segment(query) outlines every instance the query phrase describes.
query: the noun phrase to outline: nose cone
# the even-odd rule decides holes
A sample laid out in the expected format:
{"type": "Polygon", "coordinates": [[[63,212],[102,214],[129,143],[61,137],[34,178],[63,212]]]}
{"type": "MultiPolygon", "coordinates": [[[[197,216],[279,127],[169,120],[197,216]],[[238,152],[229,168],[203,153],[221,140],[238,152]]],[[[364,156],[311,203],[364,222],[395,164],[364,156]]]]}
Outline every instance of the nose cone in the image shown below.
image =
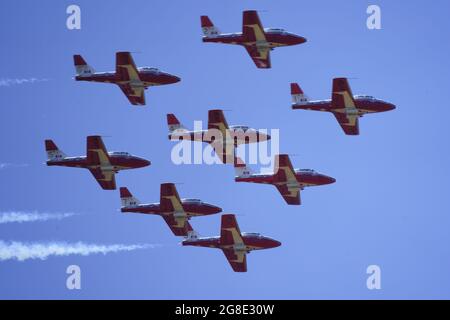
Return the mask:
{"type": "Polygon", "coordinates": [[[176,83],[182,80],[177,76],[170,74],[165,74],[165,81],[167,84],[171,84],[176,83]]]}
{"type": "Polygon", "coordinates": [[[258,131],[258,142],[266,141],[271,140],[271,136],[269,134],[258,131]]]}
{"type": "Polygon", "coordinates": [[[396,106],[395,105],[390,103],[386,103],[385,105],[385,109],[386,111],[390,111],[396,109],[396,106]]]}
{"type": "Polygon", "coordinates": [[[212,208],[213,215],[214,214],[222,212],[222,208],[213,205],[212,208]]]}
{"type": "Polygon", "coordinates": [[[141,168],[144,167],[152,165],[150,164],[152,163],[148,160],[142,158],[138,158],[137,161],[137,167],[141,168]]]}
{"type": "Polygon", "coordinates": [[[330,184],[332,184],[336,182],[336,179],[332,177],[324,175],[321,175],[321,184],[325,185],[330,184]]]}
{"type": "Polygon", "coordinates": [[[267,248],[275,248],[281,246],[281,242],[278,241],[273,239],[269,239],[269,247],[267,248]]]}
{"type": "Polygon", "coordinates": [[[292,38],[294,38],[293,40],[294,44],[302,44],[307,42],[307,39],[301,36],[296,35],[292,38]]]}
{"type": "Polygon", "coordinates": [[[207,214],[216,214],[222,212],[222,208],[219,207],[211,204],[205,203],[203,203],[207,206],[206,208],[207,214]]]}

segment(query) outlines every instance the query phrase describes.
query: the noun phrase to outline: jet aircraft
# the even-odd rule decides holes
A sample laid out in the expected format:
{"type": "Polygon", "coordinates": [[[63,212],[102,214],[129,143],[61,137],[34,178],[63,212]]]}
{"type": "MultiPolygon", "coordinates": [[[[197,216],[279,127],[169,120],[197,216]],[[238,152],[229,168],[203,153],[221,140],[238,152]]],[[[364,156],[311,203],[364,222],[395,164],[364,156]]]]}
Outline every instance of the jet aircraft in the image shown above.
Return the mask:
{"type": "Polygon", "coordinates": [[[359,118],[366,114],[383,112],[395,109],[395,105],[391,103],[366,95],[353,95],[347,79],[345,78],[333,78],[332,99],[314,101],[310,101],[298,84],[293,82],[291,85],[292,109],[298,109],[331,112],[336,118],[346,135],[359,135],[359,118]]]}
{"type": "Polygon", "coordinates": [[[163,72],[156,68],[152,67],[136,67],[133,58],[129,52],[116,52],[116,70],[108,72],[95,72],[93,68],[87,64],[82,55],[74,55],[74,61],[76,72],[75,81],[86,81],[108,83],[116,84],[126,96],[132,105],[146,105],[144,92],[148,87],[153,86],[172,84],[180,81],[180,77],[163,72]]]}
{"type": "Polygon", "coordinates": [[[47,166],[59,166],[81,168],[88,169],[103,189],[108,190],[116,190],[115,174],[122,170],[139,168],[149,166],[151,163],[147,160],[130,154],[126,152],[107,152],[104,144],[100,136],[87,136],[87,156],[68,157],[60,150],[52,140],[45,140],[45,146],[48,158],[47,162],[47,166]]]}
{"type": "Polygon", "coordinates": [[[180,199],[177,189],[173,183],[163,183],[160,189],[160,203],[141,204],[130,192],[126,187],[120,187],[120,194],[122,205],[121,212],[128,213],[139,213],[160,215],[165,221],[175,236],[186,236],[193,230],[188,220],[194,217],[215,214],[221,212],[221,208],[197,199],[180,199]]]}
{"type": "Polygon", "coordinates": [[[275,156],[274,173],[253,173],[238,156],[235,160],[235,182],[244,182],[274,185],[283,197],[287,204],[292,205],[301,205],[300,191],[307,187],[331,184],[337,181],[333,178],[310,169],[294,169],[288,155],[284,154],[275,156]]]}
{"type": "Polygon", "coordinates": [[[208,130],[191,131],[187,130],[179,121],[174,114],[168,114],[167,119],[169,130],[169,140],[189,140],[193,141],[206,142],[211,144],[220,160],[224,163],[234,163],[234,148],[242,144],[255,143],[270,140],[270,135],[264,132],[242,125],[238,125],[228,126],[228,125],[222,110],[209,110],[208,115],[208,130]]]}
{"type": "Polygon", "coordinates": [[[258,250],[274,248],[280,246],[280,242],[257,233],[241,233],[234,214],[224,214],[221,218],[221,233],[219,237],[198,238],[194,232],[190,233],[188,238],[182,242],[182,246],[194,246],[221,249],[232,268],[236,272],[247,272],[247,268],[246,255],[254,250],[258,250]]]}
{"type": "Polygon", "coordinates": [[[258,68],[271,68],[270,51],[277,47],[290,46],[305,43],[307,40],[303,37],[291,33],[279,28],[263,28],[257,12],[253,10],[243,11],[243,27],[242,32],[232,33],[222,33],[214,25],[208,16],[201,16],[201,25],[203,33],[203,42],[222,43],[227,44],[240,45],[244,47],[258,68]]]}

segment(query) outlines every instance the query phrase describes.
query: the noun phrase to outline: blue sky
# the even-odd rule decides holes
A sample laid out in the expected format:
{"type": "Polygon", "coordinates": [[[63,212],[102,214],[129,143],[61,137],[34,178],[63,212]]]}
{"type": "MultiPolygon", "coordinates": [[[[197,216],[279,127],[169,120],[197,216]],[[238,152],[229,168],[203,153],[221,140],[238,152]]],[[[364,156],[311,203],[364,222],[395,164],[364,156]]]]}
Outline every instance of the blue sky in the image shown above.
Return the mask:
{"type": "MultiPolygon", "coordinates": [[[[83,1],[4,1],[0,2],[1,79],[39,78],[49,81],[0,87],[0,163],[14,164],[0,169],[0,211],[75,212],[75,216],[60,220],[0,225],[1,241],[41,242],[56,241],[102,244],[160,244],[150,249],[86,256],[50,257],[46,260],[0,261],[0,298],[84,298],[209,299],[221,298],[308,299],[450,298],[450,248],[448,187],[450,154],[448,150],[450,108],[446,105],[450,71],[450,46],[443,36],[450,26],[448,1],[355,1],[235,1],[83,1]],[[151,167],[119,173],[117,186],[126,186],[143,202],[159,201],[159,183],[177,181],[181,197],[197,197],[222,207],[224,212],[237,214],[241,230],[261,232],[284,243],[281,247],[248,255],[248,274],[233,273],[219,250],[181,247],[159,216],[121,215],[118,191],[102,191],[86,170],[46,167],[43,140],[50,137],[69,155],[85,154],[85,136],[92,134],[110,136],[104,140],[109,149],[127,151],[152,160],[151,167]],[[230,109],[226,114],[229,123],[280,129],[281,152],[299,155],[291,159],[296,167],[313,168],[338,179],[335,184],[305,190],[302,207],[288,207],[273,187],[235,183],[231,166],[175,166],[169,157],[173,145],[167,138],[165,113],[174,113],[190,128],[195,120],[205,120],[211,108],[230,109]],[[354,93],[367,93],[398,105],[396,111],[364,117],[361,122],[361,136],[344,136],[331,114],[290,110],[289,82],[297,81],[312,99],[330,98],[332,77],[348,76],[354,93]],[[240,31],[243,9],[258,9],[264,26],[282,27],[309,39],[306,44],[272,51],[272,70],[257,70],[241,47],[202,43],[199,16],[206,13],[223,32],[240,31]],[[179,84],[148,89],[146,108],[133,108],[114,85],[74,82],[73,54],[80,52],[97,71],[114,70],[114,53],[121,50],[132,51],[137,65],[154,66],[183,78],[179,84]],[[69,31],[66,27],[66,7],[74,2],[82,9],[82,31],[69,31]],[[366,268],[374,263],[382,269],[382,290],[369,291],[366,287],[366,268]],[[367,5],[378,4],[382,11],[382,30],[369,31],[366,27],[367,5]],[[66,268],[73,263],[82,269],[82,290],[66,290],[66,268]]],[[[219,233],[220,215],[192,219],[193,226],[204,236],[219,233]]]]}

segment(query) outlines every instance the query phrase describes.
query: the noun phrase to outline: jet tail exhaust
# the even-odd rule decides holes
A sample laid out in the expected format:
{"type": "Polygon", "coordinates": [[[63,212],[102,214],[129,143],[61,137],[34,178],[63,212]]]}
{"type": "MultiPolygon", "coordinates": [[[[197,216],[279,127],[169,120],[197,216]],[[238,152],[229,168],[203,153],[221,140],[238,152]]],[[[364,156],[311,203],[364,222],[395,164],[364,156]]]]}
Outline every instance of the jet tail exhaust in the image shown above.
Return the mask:
{"type": "Polygon", "coordinates": [[[55,161],[64,159],[66,156],[66,154],[60,150],[57,146],[53,141],[54,140],[45,140],[45,146],[47,154],[48,161],[55,161]]]}
{"type": "Polygon", "coordinates": [[[122,207],[131,207],[136,206],[140,204],[140,201],[132,195],[130,191],[125,187],[121,187],[120,190],[120,195],[121,199],[122,207]]]}
{"type": "Polygon", "coordinates": [[[87,76],[91,75],[96,72],[95,71],[91,66],[87,64],[83,57],[80,55],[75,55],[73,56],[74,60],[74,63],[76,71],[76,75],[79,76],[87,76]]]}
{"type": "Polygon", "coordinates": [[[300,86],[296,83],[291,83],[291,91],[292,103],[298,105],[303,105],[307,104],[309,100],[307,96],[304,93],[300,86]]]}
{"type": "Polygon", "coordinates": [[[217,37],[220,33],[219,29],[215,26],[209,18],[208,16],[201,16],[201,25],[203,33],[205,37],[211,37],[209,38],[217,37]]]}

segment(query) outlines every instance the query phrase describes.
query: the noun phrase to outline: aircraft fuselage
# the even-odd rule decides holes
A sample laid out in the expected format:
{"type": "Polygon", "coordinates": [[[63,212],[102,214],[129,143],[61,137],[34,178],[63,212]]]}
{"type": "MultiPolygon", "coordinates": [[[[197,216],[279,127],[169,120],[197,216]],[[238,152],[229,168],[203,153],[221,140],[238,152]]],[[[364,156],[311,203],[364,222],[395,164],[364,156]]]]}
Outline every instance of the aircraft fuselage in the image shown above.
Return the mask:
{"type": "MultiPolygon", "coordinates": [[[[229,129],[228,131],[229,135],[228,137],[224,137],[224,144],[232,143],[235,145],[255,143],[266,141],[271,139],[270,135],[255,129],[250,129],[245,131],[229,129]]],[[[222,135],[220,131],[216,129],[211,130],[191,131],[182,131],[174,133],[169,134],[169,140],[184,140],[202,142],[212,143],[217,140],[219,134],[222,135]]]]}
{"type": "MultiPolygon", "coordinates": [[[[180,214],[186,214],[187,217],[193,217],[197,216],[210,215],[218,213],[222,211],[222,209],[216,206],[204,202],[200,202],[194,203],[188,200],[180,199],[183,207],[183,212],[180,214]]],[[[149,214],[154,214],[162,216],[174,214],[174,211],[168,211],[160,207],[160,203],[154,203],[152,204],[140,204],[136,206],[132,207],[122,207],[120,212],[127,212],[149,214]]]]}
{"type": "Polygon", "coordinates": [[[309,110],[318,111],[323,111],[335,113],[339,113],[351,115],[363,116],[363,114],[384,112],[392,110],[396,107],[392,104],[378,99],[372,98],[367,98],[355,96],[354,98],[355,104],[355,109],[337,108],[333,107],[331,100],[327,100],[309,101],[304,104],[292,104],[292,109],[296,110],[297,109],[309,110]]]}
{"type": "Polygon", "coordinates": [[[129,83],[133,87],[141,87],[146,88],[152,86],[171,84],[181,81],[179,77],[160,71],[140,71],[138,73],[140,81],[133,81],[127,78],[123,78],[115,72],[100,72],[94,73],[90,75],[76,76],[75,79],[77,81],[86,81],[108,83],[118,84],[122,84],[129,83]]]}
{"type": "Polygon", "coordinates": [[[289,46],[300,44],[306,42],[306,38],[287,32],[265,32],[265,41],[251,41],[250,39],[246,39],[243,35],[241,31],[237,33],[222,34],[212,37],[203,36],[203,42],[221,43],[226,44],[240,45],[250,47],[254,46],[257,47],[266,47],[272,49],[276,47],[289,46]]]}
{"type": "MultiPolygon", "coordinates": [[[[334,183],[336,180],[333,178],[323,174],[318,173],[314,171],[306,170],[296,170],[295,175],[298,183],[298,187],[301,188],[312,186],[316,186],[330,184],[334,183]]],[[[286,182],[279,180],[276,174],[252,174],[247,177],[235,177],[235,182],[244,182],[264,184],[268,184],[277,185],[286,184],[286,182]]]]}
{"type": "Polygon", "coordinates": [[[104,170],[114,171],[116,172],[122,170],[138,168],[144,167],[150,165],[150,163],[148,160],[135,156],[130,155],[126,156],[120,155],[109,154],[110,163],[108,167],[104,166],[90,164],[88,161],[86,156],[71,157],[67,157],[60,160],[51,160],[47,161],[47,166],[59,166],[81,168],[91,169],[100,167],[104,170]]]}
{"type": "Polygon", "coordinates": [[[248,252],[255,250],[268,249],[277,247],[281,245],[279,241],[260,235],[246,235],[245,232],[242,236],[243,244],[233,245],[226,245],[222,244],[219,237],[213,237],[193,239],[187,239],[182,242],[183,246],[192,246],[212,248],[223,249],[229,249],[233,248],[237,251],[241,251],[248,252]]]}

